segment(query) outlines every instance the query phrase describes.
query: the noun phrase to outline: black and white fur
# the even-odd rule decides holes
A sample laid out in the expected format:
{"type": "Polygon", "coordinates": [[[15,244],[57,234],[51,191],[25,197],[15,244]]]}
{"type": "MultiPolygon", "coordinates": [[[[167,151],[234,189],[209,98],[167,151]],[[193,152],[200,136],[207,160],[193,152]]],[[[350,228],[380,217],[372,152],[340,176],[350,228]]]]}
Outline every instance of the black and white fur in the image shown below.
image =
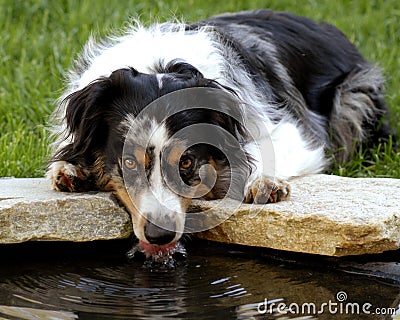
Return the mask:
{"type": "Polygon", "coordinates": [[[242,193],[244,201],[260,203],[280,201],[289,196],[290,188],[283,180],[291,177],[323,172],[329,168],[331,158],[325,155],[328,150],[340,161],[348,160],[356,144],[390,138],[389,128],[381,121],[386,109],[382,92],[384,81],[379,68],[365,60],[357,50],[339,30],[329,24],[316,22],[287,13],[260,10],[255,11],[219,15],[197,23],[163,23],[145,27],[138,23],[133,26],[123,35],[98,42],[90,39],[75,67],[70,73],[67,87],[55,115],[58,122],[54,128],[57,138],[48,173],[56,190],[67,191],[84,191],[92,189],[114,190],[131,214],[135,233],[147,251],[173,245],[182,235],[185,222],[185,214],[190,198],[177,196],[164,183],[159,171],[158,155],[177,145],[181,146],[182,158],[174,160],[181,170],[181,178],[195,184],[199,166],[211,160],[216,172],[225,174],[205,198],[223,198],[228,165],[219,151],[202,146],[185,150],[185,141],[171,141],[170,137],[183,127],[199,122],[205,122],[222,127],[236,137],[247,154],[251,168],[242,193]],[[193,87],[201,87],[222,90],[238,102],[230,108],[237,108],[243,119],[242,124],[220,113],[199,110],[178,114],[170,122],[158,123],[156,119],[146,119],[141,128],[134,136],[127,136],[130,126],[139,112],[151,102],[164,95],[178,90],[193,87]],[[121,174],[124,164],[134,171],[142,165],[154,189],[152,193],[138,182],[132,189],[138,197],[131,200],[121,174]],[[122,144],[127,139],[134,144],[146,139],[150,149],[143,150],[143,161],[122,158],[122,144]],[[272,141],[275,166],[270,168],[255,150],[261,146],[263,138],[272,141]],[[150,216],[156,220],[167,220],[172,230],[165,230],[148,221],[150,216]],[[168,202],[174,209],[166,209],[161,202],[168,202]],[[189,163],[193,172],[184,172],[189,163]],[[256,137],[256,141],[248,140],[249,136],[256,137]],[[156,205],[155,196],[162,200],[156,205]]]}

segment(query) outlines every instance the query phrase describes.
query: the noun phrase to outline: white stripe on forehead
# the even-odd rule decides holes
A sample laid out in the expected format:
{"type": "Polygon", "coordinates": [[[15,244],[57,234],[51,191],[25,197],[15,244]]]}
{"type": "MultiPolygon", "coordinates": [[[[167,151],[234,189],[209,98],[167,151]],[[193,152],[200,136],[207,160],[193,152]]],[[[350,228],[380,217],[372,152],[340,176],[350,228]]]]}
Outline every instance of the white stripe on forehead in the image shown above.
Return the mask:
{"type": "MultiPolygon", "coordinates": [[[[144,148],[151,146],[157,148],[157,147],[161,148],[167,142],[168,138],[168,133],[164,123],[159,123],[153,118],[148,117],[140,115],[137,119],[132,115],[128,115],[121,125],[120,127],[121,131],[125,133],[126,143],[133,145],[138,145],[144,148]]],[[[145,109],[141,112],[146,112],[146,107],[145,109]]]]}
{"type": "Polygon", "coordinates": [[[162,197],[164,190],[164,186],[163,171],[161,167],[161,153],[166,142],[168,138],[167,135],[167,131],[164,124],[161,124],[154,128],[153,128],[151,136],[149,138],[149,142],[148,146],[153,149],[153,157],[152,161],[153,161],[152,171],[148,177],[150,186],[155,194],[156,192],[156,197],[162,197]]]}
{"type": "Polygon", "coordinates": [[[158,80],[159,89],[162,89],[163,84],[162,80],[165,75],[166,74],[156,74],[157,82],[158,80]]]}
{"type": "Polygon", "coordinates": [[[163,148],[168,140],[168,133],[166,128],[165,123],[159,124],[161,123],[158,123],[154,120],[151,127],[150,132],[151,132],[149,137],[148,146],[150,147],[154,147],[154,153],[156,154],[160,154],[163,148]]]}

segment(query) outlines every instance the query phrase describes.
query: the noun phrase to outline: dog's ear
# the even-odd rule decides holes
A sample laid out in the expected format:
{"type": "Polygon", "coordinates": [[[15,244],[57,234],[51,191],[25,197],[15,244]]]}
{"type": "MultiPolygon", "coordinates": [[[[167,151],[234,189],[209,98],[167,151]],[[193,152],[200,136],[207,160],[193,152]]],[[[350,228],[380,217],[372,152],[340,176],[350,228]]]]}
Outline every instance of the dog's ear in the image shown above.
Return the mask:
{"type": "Polygon", "coordinates": [[[60,150],[57,156],[59,158],[67,158],[71,163],[75,162],[84,165],[90,164],[91,160],[105,140],[108,130],[107,123],[105,119],[105,115],[108,98],[107,91],[110,86],[110,78],[100,78],[82,89],[72,93],[64,99],[62,103],[65,107],[65,119],[67,127],[67,132],[73,142],[60,150]]]}

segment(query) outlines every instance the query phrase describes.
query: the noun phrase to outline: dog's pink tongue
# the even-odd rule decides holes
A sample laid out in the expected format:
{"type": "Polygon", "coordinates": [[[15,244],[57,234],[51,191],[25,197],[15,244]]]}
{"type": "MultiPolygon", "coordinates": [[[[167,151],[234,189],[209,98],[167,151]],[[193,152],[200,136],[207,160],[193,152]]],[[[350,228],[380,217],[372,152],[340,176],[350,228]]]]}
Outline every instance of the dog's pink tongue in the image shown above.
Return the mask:
{"type": "Polygon", "coordinates": [[[163,245],[155,245],[139,240],[139,245],[145,254],[147,258],[152,257],[157,257],[161,258],[162,257],[171,255],[176,252],[176,247],[177,243],[175,242],[169,244],[163,245]]]}

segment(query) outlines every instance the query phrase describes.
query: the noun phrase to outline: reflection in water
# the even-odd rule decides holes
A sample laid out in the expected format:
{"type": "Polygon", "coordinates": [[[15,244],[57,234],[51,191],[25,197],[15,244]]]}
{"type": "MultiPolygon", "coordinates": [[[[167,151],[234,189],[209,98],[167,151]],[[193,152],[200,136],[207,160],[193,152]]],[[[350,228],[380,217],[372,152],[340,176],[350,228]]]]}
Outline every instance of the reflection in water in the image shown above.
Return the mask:
{"type": "MultiPolygon", "coordinates": [[[[268,257],[269,251],[230,247],[204,242],[195,242],[186,245],[189,250],[187,258],[176,262],[175,268],[146,267],[142,260],[127,260],[124,254],[131,245],[126,241],[79,245],[75,244],[45,243],[0,247],[1,260],[0,273],[0,317],[11,316],[20,319],[152,319],[156,318],[231,319],[333,319],[331,314],[282,314],[282,310],[278,310],[278,305],[313,303],[318,307],[330,301],[337,303],[337,292],[346,292],[348,302],[361,304],[369,303],[376,307],[395,307],[400,296],[399,286],[380,283],[367,277],[348,274],[330,269],[326,260],[310,261],[306,267],[303,263],[280,261],[268,257]]],[[[340,319],[383,319],[374,315],[341,314],[340,319]]]]}
{"type": "Polygon", "coordinates": [[[11,316],[18,319],[48,319],[67,320],[78,319],[78,316],[71,312],[58,311],[48,310],[43,310],[30,308],[18,307],[0,306],[0,313],[7,316],[11,316]]]}

